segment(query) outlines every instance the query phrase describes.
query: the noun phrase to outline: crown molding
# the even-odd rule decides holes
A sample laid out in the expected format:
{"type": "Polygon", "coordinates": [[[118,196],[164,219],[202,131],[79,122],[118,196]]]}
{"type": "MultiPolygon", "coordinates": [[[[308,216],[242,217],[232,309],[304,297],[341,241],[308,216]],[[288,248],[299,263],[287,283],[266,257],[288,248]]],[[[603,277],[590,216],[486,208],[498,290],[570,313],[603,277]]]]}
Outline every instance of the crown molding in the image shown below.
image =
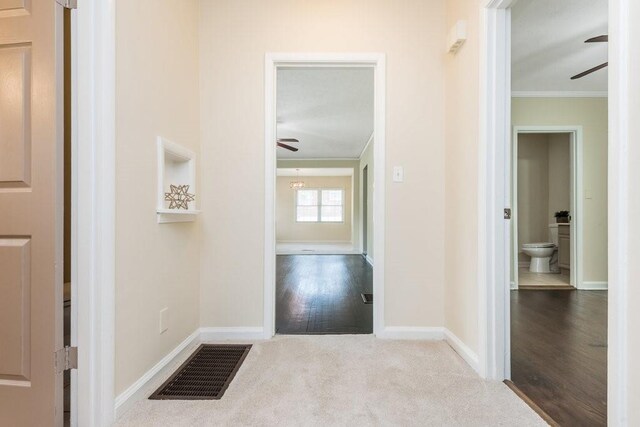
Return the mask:
{"type": "Polygon", "coordinates": [[[608,97],[608,91],[512,91],[512,97],[515,98],[604,98],[608,97]]]}

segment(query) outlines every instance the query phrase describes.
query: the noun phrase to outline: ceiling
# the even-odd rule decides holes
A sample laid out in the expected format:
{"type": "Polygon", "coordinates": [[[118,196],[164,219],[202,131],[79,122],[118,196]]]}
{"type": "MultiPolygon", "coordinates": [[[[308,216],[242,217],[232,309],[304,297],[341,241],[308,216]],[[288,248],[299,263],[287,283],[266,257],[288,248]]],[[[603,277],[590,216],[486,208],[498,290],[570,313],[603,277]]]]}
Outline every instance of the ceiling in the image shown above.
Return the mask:
{"type": "Polygon", "coordinates": [[[512,91],[546,91],[607,92],[607,68],[580,79],[572,81],[570,77],[607,61],[607,43],[598,43],[584,44],[585,39],[607,33],[608,17],[608,0],[518,0],[513,7],[512,14],[512,91]]]}
{"type": "Polygon", "coordinates": [[[297,138],[300,143],[286,143],[300,149],[297,153],[281,148],[277,149],[277,158],[358,158],[372,135],[374,122],[373,114],[374,98],[374,71],[371,67],[351,68],[322,68],[309,67],[305,68],[289,68],[279,69],[277,75],[277,138],[297,138]]]}

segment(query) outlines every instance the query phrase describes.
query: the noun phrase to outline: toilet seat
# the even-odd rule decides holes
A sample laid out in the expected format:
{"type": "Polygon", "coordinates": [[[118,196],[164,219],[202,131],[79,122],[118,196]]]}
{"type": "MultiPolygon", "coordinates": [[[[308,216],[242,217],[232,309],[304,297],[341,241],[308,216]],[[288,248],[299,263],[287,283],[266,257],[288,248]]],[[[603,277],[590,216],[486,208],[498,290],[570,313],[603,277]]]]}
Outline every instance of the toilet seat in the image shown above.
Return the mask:
{"type": "Polygon", "coordinates": [[[522,245],[523,248],[551,248],[557,246],[553,243],[549,242],[541,242],[537,243],[527,243],[522,245]]]}

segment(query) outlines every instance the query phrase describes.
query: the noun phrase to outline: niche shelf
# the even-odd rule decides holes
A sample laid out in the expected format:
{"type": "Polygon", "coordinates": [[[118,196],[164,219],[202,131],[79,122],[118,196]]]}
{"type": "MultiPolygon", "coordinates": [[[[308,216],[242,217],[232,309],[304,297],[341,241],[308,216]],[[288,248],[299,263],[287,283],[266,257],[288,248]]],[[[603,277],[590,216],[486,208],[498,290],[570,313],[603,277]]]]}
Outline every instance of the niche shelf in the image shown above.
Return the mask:
{"type": "Polygon", "coordinates": [[[196,157],[194,152],[184,147],[158,136],[157,141],[158,181],[157,190],[157,208],[156,210],[158,223],[191,222],[195,220],[200,211],[195,208],[197,199],[195,175],[196,177],[196,157]],[[170,192],[170,185],[189,185],[189,193],[196,194],[196,201],[189,202],[189,209],[169,209],[169,202],[165,200],[165,193],[170,192]]]}

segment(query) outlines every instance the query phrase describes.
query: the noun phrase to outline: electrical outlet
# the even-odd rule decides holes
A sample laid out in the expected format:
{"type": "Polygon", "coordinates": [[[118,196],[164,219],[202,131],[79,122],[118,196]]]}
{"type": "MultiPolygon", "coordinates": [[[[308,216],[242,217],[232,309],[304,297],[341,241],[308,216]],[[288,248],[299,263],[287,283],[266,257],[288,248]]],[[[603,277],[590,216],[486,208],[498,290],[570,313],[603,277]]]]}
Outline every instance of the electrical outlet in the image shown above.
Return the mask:
{"type": "Polygon", "coordinates": [[[168,314],[169,316],[168,308],[164,308],[160,311],[159,320],[159,333],[161,334],[168,330],[168,314]]]}

